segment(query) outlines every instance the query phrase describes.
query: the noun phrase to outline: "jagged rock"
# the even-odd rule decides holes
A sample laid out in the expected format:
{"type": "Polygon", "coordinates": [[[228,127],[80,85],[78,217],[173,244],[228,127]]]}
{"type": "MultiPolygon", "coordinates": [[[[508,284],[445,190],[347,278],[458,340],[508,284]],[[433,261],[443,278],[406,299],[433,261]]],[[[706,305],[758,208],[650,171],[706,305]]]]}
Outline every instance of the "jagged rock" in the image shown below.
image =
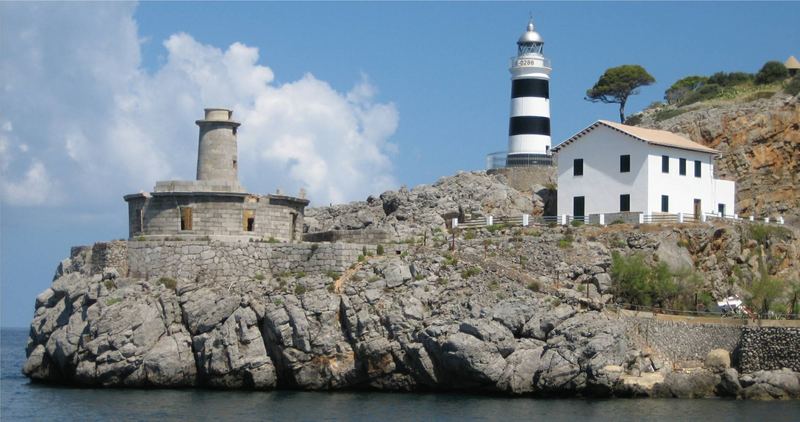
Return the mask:
{"type": "MultiPolygon", "coordinates": [[[[149,279],[121,277],[105,280],[92,269],[91,248],[78,248],[60,270],[53,287],[37,298],[24,371],[31,379],[96,386],[135,387],[289,388],[315,390],[370,388],[385,390],[466,390],[538,395],[625,396],[685,396],[790,397],[795,392],[790,374],[743,375],[741,386],[736,371],[717,364],[724,371],[666,378],[674,363],[637,343],[636,333],[619,315],[606,311],[604,302],[611,299],[611,250],[620,250],[619,242],[626,238],[652,264],[665,238],[680,237],[698,265],[709,265],[709,256],[720,258],[705,274],[712,278],[732,273],[731,262],[757,275],[743,260],[737,264],[747,229],[690,226],[643,232],[589,226],[580,228],[539,227],[534,230],[475,231],[475,239],[457,238],[455,252],[445,244],[414,245],[401,255],[373,256],[356,264],[335,282],[323,274],[273,273],[253,262],[247,244],[234,251],[245,267],[264,271],[263,279],[226,275],[179,278],[177,289],[166,288],[153,273],[149,279]],[[557,247],[568,229],[576,240],[569,249],[557,247]],[[588,300],[578,286],[587,286],[592,297],[588,300]]],[[[791,232],[784,238],[775,238],[770,245],[748,244],[748,257],[760,247],[780,275],[790,274],[800,251],[791,232]]],[[[441,190],[398,190],[399,206],[388,218],[412,209],[418,200],[451,213],[461,205],[439,195],[441,190]]],[[[198,255],[208,251],[212,261],[223,252],[210,244],[188,246],[198,255]]],[[[485,195],[482,200],[503,204],[510,194],[506,189],[499,194],[485,195]]],[[[367,202],[383,214],[381,199],[367,202]]],[[[353,224],[366,224],[372,213],[353,224]]],[[[727,283],[726,279],[713,278],[710,283],[727,283]]],[[[307,252],[300,251],[297,259],[307,259],[307,252]]]]}
{"type": "Polygon", "coordinates": [[[757,371],[751,374],[746,374],[740,377],[741,386],[745,388],[740,393],[740,397],[747,399],[769,400],[774,399],[779,399],[800,398],[800,374],[787,369],[764,371],[757,371]]]}
{"type": "Polygon", "coordinates": [[[716,388],[718,395],[725,397],[735,397],[739,395],[742,389],[742,387],[739,382],[738,370],[732,368],[726,368],[721,374],[721,379],[716,388]]]}
{"type": "Polygon", "coordinates": [[[676,241],[671,237],[667,237],[660,242],[656,251],[659,262],[663,262],[668,265],[668,267],[674,271],[683,270],[690,270],[695,267],[690,254],[685,248],[678,245],[676,241]]]}
{"type": "Polygon", "coordinates": [[[715,386],[720,383],[720,376],[706,371],[699,371],[690,373],[681,373],[675,372],[667,374],[663,382],[655,386],[652,394],[656,397],[695,398],[713,397],[715,386]]]}

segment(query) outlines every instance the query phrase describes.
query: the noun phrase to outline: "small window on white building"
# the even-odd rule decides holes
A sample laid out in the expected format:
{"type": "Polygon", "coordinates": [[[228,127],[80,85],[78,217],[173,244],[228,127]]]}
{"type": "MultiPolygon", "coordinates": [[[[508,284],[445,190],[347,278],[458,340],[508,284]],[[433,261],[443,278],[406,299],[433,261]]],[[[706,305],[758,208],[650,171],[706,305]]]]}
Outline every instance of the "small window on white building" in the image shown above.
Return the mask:
{"type": "Polygon", "coordinates": [[[669,156],[663,154],[661,162],[662,172],[663,173],[669,173],[669,156]]]}
{"type": "Polygon", "coordinates": [[[620,171],[621,173],[625,173],[630,172],[630,155],[621,155],[620,158],[620,171]]]}
{"type": "Polygon", "coordinates": [[[620,212],[629,212],[630,210],[630,194],[624,194],[620,195],[620,212]]]}
{"type": "Polygon", "coordinates": [[[679,174],[685,176],[686,174],[686,159],[684,158],[680,158],[679,161],[679,174]]]}
{"type": "Polygon", "coordinates": [[[701,178],[701,161],[697,160],[695,160],[694,163],[694,176],[699,178],[700,176],[701,178]]]}
{"type": "Polygon", "coordinates": [[[669,212],[669,197],[666,195],[662,195],[661,198],[661,212],[669,212]]]}
{"type": "Polygon", "coordinates": [[[719,203],[718,206],[718,213],[722,216],[724,217],[725,215],[725,204],[719,203]]]}
{"type": "Polygon", "coordinates": [[[573,168],[573,175],[576,176],[582,176],[583,174],[583,159],[574,159],[573,168]]]}

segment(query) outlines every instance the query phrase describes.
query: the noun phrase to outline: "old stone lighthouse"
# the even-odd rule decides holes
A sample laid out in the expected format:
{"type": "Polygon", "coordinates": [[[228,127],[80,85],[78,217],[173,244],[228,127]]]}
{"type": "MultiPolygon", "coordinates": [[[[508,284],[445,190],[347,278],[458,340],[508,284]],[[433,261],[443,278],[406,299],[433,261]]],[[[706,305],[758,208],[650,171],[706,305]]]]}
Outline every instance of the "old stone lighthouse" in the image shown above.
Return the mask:
{"type": "Polygon", "coordinates": [[[238,161],[237,130],[241,123],[232,120],[232,110],[211,108],[205,110],[204,118],[195,122],[199,127],[199,137],[196,181],[158,181],[152,193],[127,194],[124,198],[129,208],[129,236],[148,239],[205,237],[222,240],[272,239],[280,241],[290,241],[301,240],[304,210],[309,203],[306,199],[280,195],[257,195],[246,192],[238,180],[238,161]]]}

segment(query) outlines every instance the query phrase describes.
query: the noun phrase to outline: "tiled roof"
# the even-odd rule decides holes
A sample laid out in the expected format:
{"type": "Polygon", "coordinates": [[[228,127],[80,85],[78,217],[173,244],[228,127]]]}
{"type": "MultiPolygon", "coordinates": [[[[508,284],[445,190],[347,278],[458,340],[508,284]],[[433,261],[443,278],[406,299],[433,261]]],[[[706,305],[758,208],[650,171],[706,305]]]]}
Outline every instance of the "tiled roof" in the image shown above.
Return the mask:
{"type": "Polygon", "coordinates": [[[650,144],[676,148],[715,154],[719,151],[692,141],[684,137],[668,131],[642,128],[641,127],[631,126],[604,120],[599,120],[554,148],[553,151],[556,152],[595,129],[601,125],[611,128],[639,140],[650,144]]]}
{"type": "Polygon", "coordinates": [[[800,69],[800,61],[797,60],[794,56],[790,56],[783,65],[788,69],[800,69]]]}

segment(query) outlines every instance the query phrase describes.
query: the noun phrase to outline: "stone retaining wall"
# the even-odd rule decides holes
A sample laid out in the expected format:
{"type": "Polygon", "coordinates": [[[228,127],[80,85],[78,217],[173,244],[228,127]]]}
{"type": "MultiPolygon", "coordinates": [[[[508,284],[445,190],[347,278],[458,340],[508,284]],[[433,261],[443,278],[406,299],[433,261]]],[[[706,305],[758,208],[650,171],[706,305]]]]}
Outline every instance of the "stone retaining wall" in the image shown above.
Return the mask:
{"type": "Polygon", "coordinates": [[[303,235],[303,240],[309,242],[339,242],[365,244],[377,245],[378,244],[386,244],[392,242],[393,240],[387,231],[378,229],[361,229],[357,230],[332,230],[320,232],[307,233],[303,235]]]}
{"type": "MultiPolygon", "coordinates": [[[[127,242],[122,240],[107,242],[98,242],[91,246],[91,251],[89,255],[90,266],[89,264],[90,274],[103,274],[106,269],[115,269],[121,275],[127,274],[128,270],[128,263],[127,242]]],[[[71,253],[72,258],[82,251],[84,251],[90,247],[76,247],[71,253]]]]}
{"type": "Polygon", "coordinates": [[[776,327],[744,327],[740,345],[740,359],[739,364],[741,372],[749,372],[759,370],[769,370],[787,368],[800,372],[800,328],[776,327]]]}
{"type": "Polygon", "coordinates": [[[288,272],[323,273],[330,271],[341,272],[357,261],[365,248],[372,253],[376,252],[376,246],[341,243],[311,243],[279,244],[260,242],[228,242],[195,240],[197,241],[128,241],[128,262],[130,276],[146,278],[166,277],[188,279],[207,277],[222,280],[246,280],[254,278],[259,274],[264,275],[288,272]]]}
{"type": "Polygon", "coordinates": [[[709,351],[720,348],[729,351],[735,356],[742,336],[742,326],[736,326],[709,324],[695,324],[683,322],[665,321],[649,318],[637,318],[622,318],[626,323],[626,328],[629,336],[638,343],[649,347],[662,356],[675,362],[696,361],[703,361],[709,351]]]}

